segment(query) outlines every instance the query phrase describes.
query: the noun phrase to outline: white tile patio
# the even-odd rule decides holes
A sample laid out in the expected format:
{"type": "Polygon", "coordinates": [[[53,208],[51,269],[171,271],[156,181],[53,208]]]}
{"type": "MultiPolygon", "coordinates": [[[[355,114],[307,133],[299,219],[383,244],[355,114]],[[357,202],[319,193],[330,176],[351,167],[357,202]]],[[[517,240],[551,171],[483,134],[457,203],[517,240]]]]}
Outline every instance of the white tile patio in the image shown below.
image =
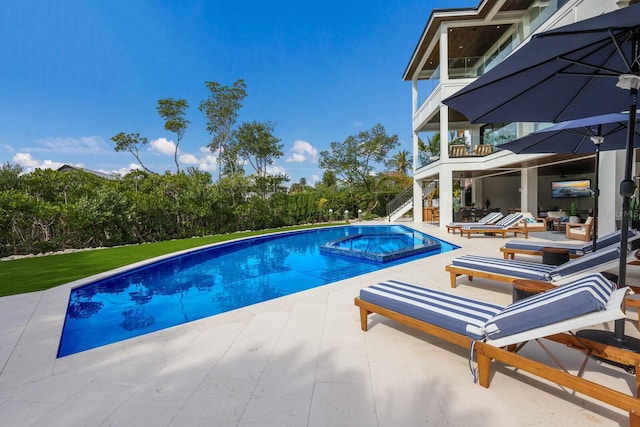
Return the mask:
{"type": "MultiPolygon", "coordinates": [[[[393,278],[504,304],[511,302],[511,286],[475,279],[472,285],[465,281],[452,291],[444,267],[453,257],[468,253],[499,256],[504,239],[479,236],[469,239],[447,234],[431,224],[404,223],[461,246],[460,250],[386,269],[59,359],[55,358],[70,289],[79,283],[68,284],[47,291],[0,298],[0,323],[4,328],[0,340],[0,417],[4,426],[416,426],[525,426],[534,425],[557,426],[580,425],[619,426],[628,424],[627,413],[495,363],[490,389],[474,384],[468,366],[467,351],[374,315],[368,333],[360,330],[358,310],[352,303],[360,288],[382,279],[393,278]]],[[[633,376],[618,368],[591,360],[586,376],[628,392],[635,384],[633,376]]],[[[627,333],[638,336],[635,311],[628,314],[627,333]]],[[[638,267],[629,267],[629,283],[640,283],[638,267]]],[[[567,359],[571,367],[578,366],[580,360],[567,359]]],[[[567,358],[567,349],[558,348],[558,353],[567,358]]],[[[524,350],[539,353],[534,344],[524,350]]]]}

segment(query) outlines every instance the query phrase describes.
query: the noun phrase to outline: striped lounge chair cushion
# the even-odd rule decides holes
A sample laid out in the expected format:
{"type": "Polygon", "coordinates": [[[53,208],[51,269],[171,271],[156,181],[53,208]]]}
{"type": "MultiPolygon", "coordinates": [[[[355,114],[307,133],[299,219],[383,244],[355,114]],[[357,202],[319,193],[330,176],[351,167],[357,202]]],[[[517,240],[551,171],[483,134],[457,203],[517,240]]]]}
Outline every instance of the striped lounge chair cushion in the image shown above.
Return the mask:
{"type": "Polygon", "coordinates": [[[491,339],[509,336],[532,329],[548,325],[589,313],[604,309],[610,297],[617,286],[598,273],[594,273],[548,291],[529,297],[509,305],[485,324],[484,329],[487,336],[491,339]]]}
{"type": "Polygon", "coordinates": [[[361,290],[360,299],[414,318],[475,339],[484,339],[483,327],[486,322],[502,310],[502,306],[466,298],[456,295],[391,280],[361,290]]]}
{"type": "MultiPolygon", "coordinates": [[[[542,252],[543,248],[548,247],[561,248],[568,249],[570,254],[582,255],[591,252],[593,247],[591,242],[587,242],[583,244],[577,243],[531,241],[527,240],[512,240],[505,243],[505,248],[510,249],[528,250],[542,252]]],[[[620,230],[614,232],[598,238],[596,242],[596,251],[601,249],[620,243],[620,230]]],[[[629,237],[635,236],[637,232],[633,229],[629,229],[629,237]]]]}
{"type": "Polygon", "coordinates": [[[499,221],[492,225],[473,225],[463,226],[463,229],[480,229],[478,230],[487,229],[507,229],[512,227],[523,219],[523,215],[520,213],[514,213],[506,216],[499,221]]]}
{"type": "Polygon", "coordinates": [[[537,242],[522,240],[512,240],[505,243],[505,248],[509,249],[535,251],[542,252],[544,248],[552,247],[553,248],[560,248],[567,249],[570,254],[576,254],[581,255],[587,252],[591,247],[592,243],[590,241],[586,244],[574,244],[559,242],[549,242],[535,241],[537,242]]]}
{"type": "Polygon", "coordinates": [[[502,213],[498,212],[492,212],[475,222],[472,223],[468,222],[451,222],[448,226],[462,226],[474,224],[476,225],[487,224],[492,224],[499,220],[503,217],[502,213]]]}
{"type": "Polygon", "coordinates": [[[513,260],[507,260],[500,258],[488,257],[472,255],[464,255],[453,259],[452,265],[473,270],[515,277],[525,279],[530,279],[547,281],[551,280],[550,274],[558,266],[543,264],[536,262],[513,260]]]}
{"type": "Polygon", "coordinates": [[[496,339],[512,335],[604,309],[616,285],[597,273],[593,273],[561,286],[516,302],[505,307],[448,293],[391,280],[361,290],[360,299],[408,316],[475,339],[496,339]]]}
{"type": "MultiPolygon", "coordinates": [[[[620,255],[620,251],[619,246],[611,246],[603,249],[588,253],[581,257],[573,259],[554,268],[549,274],[550,280],[558,280],[581,272],[594,271],[602,271],[614,267],[619,263],[620,255]]],[[[628,257],[634,255],[631,252],[627,254],[628,257]]]]}

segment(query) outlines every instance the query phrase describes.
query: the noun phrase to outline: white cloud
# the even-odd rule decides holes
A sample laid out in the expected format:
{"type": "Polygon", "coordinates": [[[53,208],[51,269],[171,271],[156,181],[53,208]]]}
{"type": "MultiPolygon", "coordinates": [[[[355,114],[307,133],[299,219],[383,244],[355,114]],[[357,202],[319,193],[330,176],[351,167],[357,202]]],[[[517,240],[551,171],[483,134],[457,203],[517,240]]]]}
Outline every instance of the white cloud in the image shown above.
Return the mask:
{"type": "Polygon", "coordinates": [[[161,153],[161,154],[173,156],[175,152],[176,147],[174,142],[170,141],[165,138],[158,138],[150,142],[150,150],[161,153]]]}
{"type": "Polygon", "coordinates": [[[200,158],[199,167],[199,169],[203,171],[210,171],[208,172],[215,171],[217,168],[217,158],[213,155],[210,154],[200,158]]]}
{"type": "Polygon", "coordinates": [[[290,157],[286,159],[286,163],[301,163],[308,160],[313,163],[318,163],[318,151],[313,145],[306,141],[302,140],[296,140],[293,147],[290,150],[294,152],[290,157]]]}
{"type": "Polygon", "coordinates": [[[183,154],[179,156],[179,161],[183,163],[191,165],[198,164],[200,163],[200,161],[195,155],[189,154],[183,154]]]}
{"type": "Polygon", "coordinates": [[[304,162],[306,158],[305,157],[303,154],[295,153],[288,158],[286,160],[287,163],[300,163],[304,162]]]}
{"type": "Polygon", "coordinates": [[[110,147],[105,142],[100,136],[83,136],[78,138],[70,137],[55,137],[43,139],[36,141],[40,147],[30,149],[33,151],[82,154],[100,154],[111,151],[110,147]]]}
{"type": "MultiPolygon", "coordinates": [[[[13,157],[13,162],[21,166],[25,169],[25,172],[31,172],[37,169],[57,169],[64,165],[65,163],[50,161],[52,160],[39,160],[35,158],[29,153],[22,153],[18,152],[13,157]]],[[[71,164],[74,166],[83,167],[83,164],[71,164]]]]}
{"type": "Polygon", "coordinates": [[[11,153],[14,153],[15,151],[13,147],[11,145],[7,144],[3,144],[3,148],[7,151],[11,153]]]}
{"type": "Polygon", "coordinates": [[[124,176],[134,170],[140,170],[142,169],[141,165],[140,165],[136,163],[131,163],[129,166],[120,168],[120,169],[108,171],[99,170],[102,172],[109,174],[116,174],[122,176],[124,176]]]}
{"type": "Polygon", "coordinates": [[[314,184],[320,181],[320,176],[316,174],[312,174],[310,179],[312,184],[314,184]]]}
{"type": "Polygon", "coordinates": [[[283,168],[284,167],[271,165],[272,166],[267,166],[266,170],[267,174],[272,175],[286,175],[287,173],[285,169],[283,168]]]}

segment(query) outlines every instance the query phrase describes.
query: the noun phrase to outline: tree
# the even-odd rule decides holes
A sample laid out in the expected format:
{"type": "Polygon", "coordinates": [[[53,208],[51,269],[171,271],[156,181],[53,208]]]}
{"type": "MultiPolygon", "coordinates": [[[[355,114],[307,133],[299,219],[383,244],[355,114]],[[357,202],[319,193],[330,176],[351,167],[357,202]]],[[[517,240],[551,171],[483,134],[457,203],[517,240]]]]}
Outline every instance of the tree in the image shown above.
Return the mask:
{"type": "Polygon", "coordinates": [[[374,205],[377,182],[373,172],[376,164],[382,164],[390,151],[397,147],[399,143],[397,135],[388,136],[382,124],[377,124],[369,130],[361,132],[354,136],[350,136],[342,143],[334,142],[330,143],[331,151],[321,151],[319,163],[321,168],[334,172],[339,179],[349,188],[354,202],[356,202],[355,192],[359,187],[364,191],[367,197],[368,209],[374,205]]]}
{"type": "Polygon", "coordinates": [[[179,145],[190,122],[184,118],[185,111],[189,106],[186,100],[180,99],[167,98],[165,99],[158,100],[157,110],[160,115],[165,121],[164,129],[174,133],[176,133],[176,142],[175,146],[174,159],[176,166],[176,172],[180,173],[180,167],[178,161],[178,155],[179,145]]]}
{"type": "Polygon", "coordinates": [[[115,151],[119,152],[124,151],[130,152],[145,171],[152,173],[154,173],[145,166],[140,158],[139,149],[148,143],[148,139],[145,137],[141,137],[139,133],[133,133],[125,134],[124,132],[120,132],[115,136],[110,139],[116,143],[115,151]]]}
{"type": "MultiPolygon", "coordinates": [[[[244,80],[240,79],[233,83],[232,87],[220,85],[218,82],[205,82],[205,84],[211,92],[208,99],[204,100],[200,103],[199,109],[204,113],[208,120],[207,127],[208,132],[212,135],[212,139],[208,146],[211,151],[219,151],[218,162],[221,163],[235,162],[236,158],[232,156],[227,157],[228,154],[234,154],[226,152],[227,145],[231,143],[233,127],[238,117],[238,110],[242,107],[242,102],[246,96],[246,85],[244,80]]],[[[219,173],[221,174],[222,167],[219,173]]]]}
{"type": "Polygon", "coordinates": [[[406,176],[408,171],[411,167],[412,162],[410,153],[406,150],[402,150],[396,154],[389,160],[386,161],[387,168],[391,169],[396,172],[406,176]]]}
{"type": "Polygon", "coordinates": [[[258,176],[263,178],[267,176],[267,167],[273,163],[275,159],[284,155],[283,148],[283,144],[280,144],[281,139],[277,138],[273,135],[274,125],[269,122],[253,122],[244,122],[234,133],[236,142],[238,145],[238,154],[250,164],[258,176]]]}

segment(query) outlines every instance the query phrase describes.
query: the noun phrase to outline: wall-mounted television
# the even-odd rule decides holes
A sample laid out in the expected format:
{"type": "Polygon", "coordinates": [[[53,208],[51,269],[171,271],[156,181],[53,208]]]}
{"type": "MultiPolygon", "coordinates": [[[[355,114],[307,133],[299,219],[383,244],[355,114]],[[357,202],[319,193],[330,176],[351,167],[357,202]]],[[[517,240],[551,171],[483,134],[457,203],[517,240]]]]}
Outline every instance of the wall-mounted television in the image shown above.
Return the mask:
{"type": "Polygon", "coordinates": [[[551,184],[551,194],[553,198],[588,197],[592,195],[591,188],[591,183],[590,179],[579,179],[577,180],[573,180],[553,181],[551,184]]]}

